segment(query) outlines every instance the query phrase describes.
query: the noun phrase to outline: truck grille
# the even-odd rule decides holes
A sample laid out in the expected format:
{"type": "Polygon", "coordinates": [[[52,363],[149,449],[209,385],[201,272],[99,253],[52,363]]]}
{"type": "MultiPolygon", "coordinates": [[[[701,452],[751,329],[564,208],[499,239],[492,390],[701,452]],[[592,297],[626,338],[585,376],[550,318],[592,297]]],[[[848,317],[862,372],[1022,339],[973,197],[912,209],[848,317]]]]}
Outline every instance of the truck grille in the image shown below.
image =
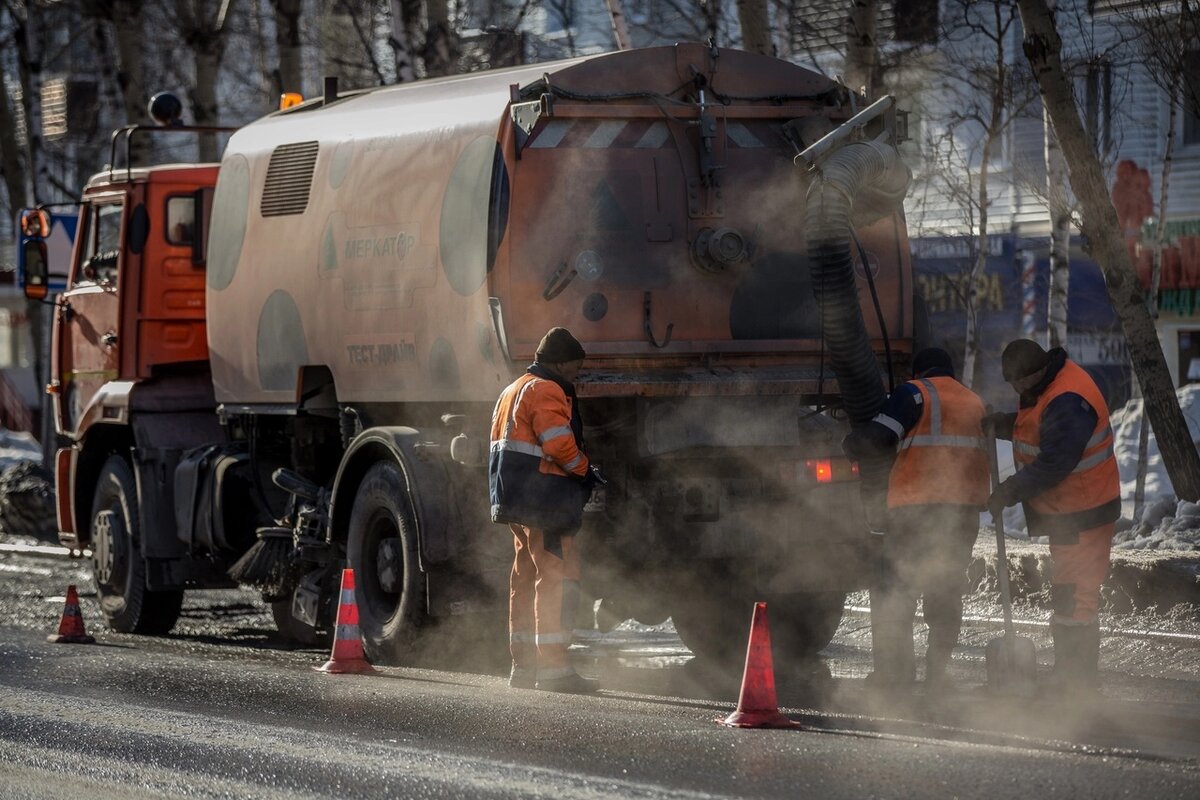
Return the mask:
{"type": "Polygon", "coordinates": [[[260,206],[260,214],[265,217],[299,214],[306,210],[318,151],[318,141],[283,144],[271,153],[260,206]]]}

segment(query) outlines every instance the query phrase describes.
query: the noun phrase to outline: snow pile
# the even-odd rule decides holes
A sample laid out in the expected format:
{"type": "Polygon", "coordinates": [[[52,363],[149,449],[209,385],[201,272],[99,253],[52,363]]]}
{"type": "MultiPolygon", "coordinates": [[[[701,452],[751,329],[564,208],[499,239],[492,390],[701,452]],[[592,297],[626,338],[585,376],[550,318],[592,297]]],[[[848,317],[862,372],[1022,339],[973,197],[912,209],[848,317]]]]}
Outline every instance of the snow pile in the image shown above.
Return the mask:
{"type": "MultiPolygon", "coordinates": [[[[1114,448],[1120,474],[1123,519],[1114,538],[1114,546],[1123,549],[1155,549],[1200,550],[1200,505],[1176,500],[1152,429],[1149,434],[1145,486],[1145,504],[1141,520],[1132,520],[1138,459],[1139,434],[1144,415],[1144,403],[1139,400],[1132,400],[1111,417],[1114,434],[1114,448]]],[[[1191,384],[1178,390],[1177,396],[1194,445],[1200,439],[1200,384],[1191,384]]]]}
{"type": "Polygon", "coordinates": [[[0,428],[0,472],[23,462],[40,462],[42,458],[41,446],[30,433],[10,431],[0,428]]]}
{"type": "Polygon", "coordinates": [[[12,536],[29,537],[50,542],[57,542],[57,527],[53,475],[41,465],[42,456],[41,447],[30,433],[0,430],[0,532],[12,536]]]}

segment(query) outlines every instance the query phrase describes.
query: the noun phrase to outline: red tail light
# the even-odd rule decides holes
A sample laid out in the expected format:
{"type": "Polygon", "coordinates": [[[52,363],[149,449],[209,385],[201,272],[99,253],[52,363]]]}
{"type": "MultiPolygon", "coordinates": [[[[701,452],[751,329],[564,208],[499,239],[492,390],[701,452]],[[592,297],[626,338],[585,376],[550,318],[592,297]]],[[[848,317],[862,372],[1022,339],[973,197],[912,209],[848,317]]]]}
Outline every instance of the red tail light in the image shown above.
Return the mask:
{"type": "Polygon", "coordinates": [[[817,483],[829,483],[833,481],[833,464],[831,459],[810,459],[805,462],[806,468],[817,483]]]}

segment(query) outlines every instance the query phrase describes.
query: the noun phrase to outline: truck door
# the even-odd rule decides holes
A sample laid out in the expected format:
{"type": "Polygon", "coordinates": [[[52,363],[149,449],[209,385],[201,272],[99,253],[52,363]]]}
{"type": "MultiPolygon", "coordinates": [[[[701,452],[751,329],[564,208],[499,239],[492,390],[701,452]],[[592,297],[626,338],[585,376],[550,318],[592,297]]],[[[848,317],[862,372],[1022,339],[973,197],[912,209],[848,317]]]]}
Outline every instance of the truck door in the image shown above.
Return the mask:
{"type": "Polygon", "coordinates": [[[124,202],[122,194],[90,198],[81,212],[79,231],[69,284],[60,301],[57,331],[55,377],[59,383],[57,416],[60,432],[76,433],[82,412],[102,385],[118,378],[119,332],[119,293],[124,202]]]}

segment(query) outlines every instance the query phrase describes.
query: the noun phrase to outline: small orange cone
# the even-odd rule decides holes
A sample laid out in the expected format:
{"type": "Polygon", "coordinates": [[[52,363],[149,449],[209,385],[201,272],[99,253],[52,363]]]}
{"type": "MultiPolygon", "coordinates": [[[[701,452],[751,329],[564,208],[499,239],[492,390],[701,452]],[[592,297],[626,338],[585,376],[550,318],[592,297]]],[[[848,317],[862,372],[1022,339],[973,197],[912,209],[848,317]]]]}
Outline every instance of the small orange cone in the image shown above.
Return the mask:
{"type": "Polygon", "coordinates": [[[756,602],[754,609],[743,678],[737,710],[719,723],[730,727],[751,728],[785,728],[802,727],[778,711],[766,602],[756,602]]]}
{"type": "Polygon", "coordinates": [[[75,584],[70,584],[67,589],[64,611],[61,618],[57,634],[52,634],[46,638],[50,643],[65,643],[90,644],[95,642],[94,638],[86,633],[78,599],[77,590],[75,584]]]}
{"type": "Polygon", "coordinates": [[[340,602],[337,615],[336,628],[331,657],[323,666],[313,668],[319,671],[336,674],[371,674],[377,672],[365,659],[359,628],[359,615],[355,598],[354,569],[347,568],[343,570],[340,602]]]}

